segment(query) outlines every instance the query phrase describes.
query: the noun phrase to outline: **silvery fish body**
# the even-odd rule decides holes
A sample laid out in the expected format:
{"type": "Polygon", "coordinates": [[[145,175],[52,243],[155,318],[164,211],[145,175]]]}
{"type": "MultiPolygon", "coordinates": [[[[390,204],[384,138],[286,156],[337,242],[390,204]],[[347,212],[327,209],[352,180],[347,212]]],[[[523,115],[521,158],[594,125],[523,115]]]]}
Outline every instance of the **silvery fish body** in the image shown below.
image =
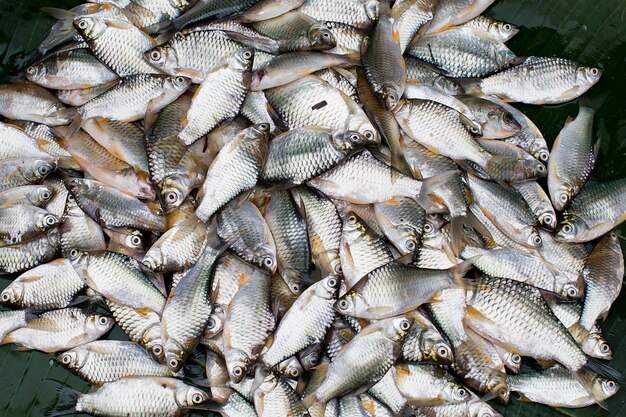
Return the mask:
{"type": "Polygon", "coordinates": [[[106,249],[104,238],[104,234],[99,224],[84,213],[77,204],[74,197],[70,196],[67,200],[67,204],[65,212],[63,216],[63,223],[60,228],[61,238],[61,250],[63,254],[68,255],[72,249],[83,251],[102,251],[106,249]]]}
{"type": "Polygon", "coordinates": [[[27,242],[16,245],[0,247],[0,271],[9,273],[22,272],[43,263],[53,260],[60,246],[60,241],[58,227],[27,242]]]}
{"type": "Polygon", "coordinates": [[[41,234],[60,224],[62,220],[53,214],[39,207],[28,205],[17,205],[12,207],[0,209],[0,238],[5,244],[10,245],[21,243],[36,237],[41,234]]]}

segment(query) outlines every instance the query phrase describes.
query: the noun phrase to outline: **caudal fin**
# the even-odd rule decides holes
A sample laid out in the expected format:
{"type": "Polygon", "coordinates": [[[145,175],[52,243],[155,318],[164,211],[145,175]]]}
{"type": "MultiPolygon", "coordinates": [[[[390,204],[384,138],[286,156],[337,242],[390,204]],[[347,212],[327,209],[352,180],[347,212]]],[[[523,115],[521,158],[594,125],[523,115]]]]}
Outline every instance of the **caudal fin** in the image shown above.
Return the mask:
{"type": "Polygon", "coordinates": [[[76,406],[77,401],[81,394],[81,393],[56,380],[48,379],[43,382],[44,385],[48,385],[51,389],[56,391],[58,396],[58,402],[51,408],[45,411],[44,416],[47,417],[55,417],[73,414],[77,413],[76,406]]]}

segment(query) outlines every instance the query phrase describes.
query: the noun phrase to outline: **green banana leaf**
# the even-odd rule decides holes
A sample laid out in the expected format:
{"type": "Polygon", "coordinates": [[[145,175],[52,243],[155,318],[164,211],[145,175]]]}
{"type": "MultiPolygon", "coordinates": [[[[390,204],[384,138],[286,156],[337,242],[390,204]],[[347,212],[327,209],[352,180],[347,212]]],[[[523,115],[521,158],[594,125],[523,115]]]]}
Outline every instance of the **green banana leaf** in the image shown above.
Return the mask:
{"type": "MultiPolygon", "coordinates": [[[[600,157],[593,175],[602,180],[626,177],[626,113],[625,109],[626,89],[626,2],[621,0],[500,0],[485,13],[496,19],[510,22],[520,27],[520,32],[509,44],[510,48],[519,55],[557,56],[577,60],[589,66],[598,66],[604,70],[603,80],[592,90],[594,97],[601,97],[602,103],[596,115],[594,133],[601,140],[600,157]]],[[[54,356],[36,352],[17,352],[13,346],[1,346],[0,351],[0,417],[40,416],[57,402],[57,392],[45,379],[57,380],[79,391],[88,391],[88,385],[56,364],[54,356]]],[[[42,7],[70,8],[80,3],[75,0],[0,0],[0,82],[5,82],[19,76],[24,67],[36,57],[34,51],[54,21],[38,10],[42,7]]],[[[596,406],[579,409],[555,409],[540,405],[516,401],[516,393],[508,406],[495,405],[505,417],[537,417],[560,416],[595,417],[615,416],[626,417],[626,390],[622,390],[608,401],[609,411],[596,406]]],[[[610,364],[626,375],[626,294],[621,295],[602,327],[616,357],[610,364]]],[[[519,106],[540,128],[549,142],[555,138],[568,116],[576,116],[577,103],[570,103],[565,105],[540,107],[523,105],[519,106]]],[[[124,339],[123,333],[118,328],[109,335],[110,339],[124,339]]],[[[0,288],[7,286],[11,279],[0,277],[0,288]]],[[[626,227],[621,227],[620,235],[626,237],[626,227]]]]}

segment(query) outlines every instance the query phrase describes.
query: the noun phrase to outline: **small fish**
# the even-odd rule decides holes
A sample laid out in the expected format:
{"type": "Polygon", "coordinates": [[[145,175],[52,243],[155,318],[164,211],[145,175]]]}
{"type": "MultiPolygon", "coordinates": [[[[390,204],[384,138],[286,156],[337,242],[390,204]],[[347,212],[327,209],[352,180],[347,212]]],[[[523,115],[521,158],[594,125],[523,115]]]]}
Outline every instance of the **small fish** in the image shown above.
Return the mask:
{"type": "Polygon", "coordinates": [[[548,187],[552,203],[556,210],[562,211],[584,186],[592,171],[597,157],[599,141],[593,144],[593,124],[594,110],[581,104],[576,119],[568,118],[563,128],[557,137],[552,148],[551,155],[548,165],[548,187]]]}
{"type": "Polygon", "coordinates": [[[0,208],[7,208],[18,205],[32,205],[38,207],[44,207],[50,200],[54,193],[54,189],[45,185],[24,185],[5,190],[0,197],[0,208]]]}
{"type": "Polygon", "coordinates": [[[596,68],[582,66],[575,62],[560,58],[528,57],[523,63],[483,79],[479,84],[482,93],[499,97],[508,102],[519,102],[531,104],[557,104],[572,100],[580,96],[599,81],[603,71],[596,68]]]}
{"type": "Polygon", "coordinates": [[[464,402],[470,399],[470,394],[466,388],[456,382],[453,376],[443,368],[437,365],[428,363],[401,363],[395,366],[395,380],[400,391],[407,398],[407,404],[416,407],[424,407],[442,404],[464,402]]]}
{"type": "Polygon", "coordinates": [[[253,23],[250,26],[256,31],[271,38],[278,40],[280,44],[279,51],[282,52],[316,50],[327,50],[336,46],[336,41],[331,31],[322,23],[298,10],[294,10],[273,18],[253,23]]]}
{"type": "Polygon", "coordinates": [[[497,21],[489,17],[482,15],[480,15],[464,23],[459,26],[472,27],[480,29],[491,34],[495,38],[502,42],[506,42],[519,33],[519,28],[511,23],[497,21]]]}
{"type": "Polygon", "coordinates": [[[23,273],[4,289],[0,295],[0,302],[5,305],[17,308],[27,309],[33,311],[43,311],[68,307],[77,294],[86,287],[84,280],[75,272],[68,259],[61,258],[46,264],[40,265],[23,273]]]}
{"type": "Polygon", "coordinates": [[[60,241],[58,228],[54,228],[40,235],[31,240],[21,244],[8,246],[0,247],[0,272],[13,273],[25,271],[36,266],[53,260],[60,247],[60,241]]]}
{"type": "Polygon", "coordinates": [[[70,349],[76,346],[93,341],[99,338],[113,327],[115,321],[111,318],[100,314],[85,312],[76,308],[69,308],[49,311],[27,320],[25,325],[8,333],[3,340],[2,344],[15,343],[22,350],[37,350],[49,353],[70,349]]]}
{"type": "Polygon", "coordinates": [[[451,346],[433,323],[419,309],[406,314],[414,321],[405,339],[402,350],[402,358],[410,362],[432,362],[443,365],[453,363],[453,355],[451,346]]]}
{"type": "Polygon", "coordinates": [[[514,184],[511,185],[521,194],[538,221],[542,226],[552,230],[556,229],[557,221],[556,213],[549,197],[538,182],[534,181],[528,181],[514,184]]]}
{"type": "Polygon", "coordinates": [[[320,21],[334,21],[353,26],[354,27],[367,29],[371,27],[377,18],[379,2],[376,0],[350,0],[346,1],[340,0],[306,0],[298,10],[320,21]]]}
{"type": "Polygon", "coordinates": [[[68,122],[67,118],[57,115],[56,112],[65,108],[56,97],[51,92],[36,84],[27,82],[15,82],[17,83],[5,84],[0,85],[0,115],[10,119],[26,120],[45,124],[51,126],[62,125],[68,122]]]}
{"type": "Polygon", "coordinates": [[[439,2],[435,8],[434,13],[434,17],[426,31],[432,33],[443,31],[451,27],[465,23],[478,16],[488,8],[495,0],[445,0],[439,2]]]}
{"type": "Polygon", "coordinates": [[[28,241],[49,230],[59,225],[63,221],[53,214],[39,207],[27,205],[17,205],[12,207],[0,209],[0,238],[6,245],[13,245],[28,241]]]}

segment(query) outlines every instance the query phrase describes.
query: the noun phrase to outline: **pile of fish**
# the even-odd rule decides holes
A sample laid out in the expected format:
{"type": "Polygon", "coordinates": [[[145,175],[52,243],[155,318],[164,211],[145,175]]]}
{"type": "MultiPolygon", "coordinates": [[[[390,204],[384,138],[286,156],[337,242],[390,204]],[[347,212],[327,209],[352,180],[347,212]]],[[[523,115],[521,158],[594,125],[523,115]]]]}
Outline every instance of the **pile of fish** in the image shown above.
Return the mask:
{"type": "Polygon", "coordinates": [[[618,391],[621,375],[606,364],[613,354],[599,327],[620,292],[624,271],[623,253],[614,229],[626,219],[626,179],[600,182],[591,177],[598,152],[592,126],[599,99],[594,92],[581,97],[579,115],[567,121],[550,150],[536,124],[508,102],[542,105],[576,100],[600,80],[602,71],[560,58],[517,55],[504,44],[519,31],[515,26],[480,15],[494,0],[234,0],[114,0],[82,4],[70,10],[45,9],[58,20],[40,47],[38,60],[24,70],[24,79],[0,86],[0,271],[15,278],[0,294],[0,341],[55,354],[58,362],[95,386],[88,394],[57,386],[60,398],[48,415],[86,413],[102,416],[181,416],[192,410],[212,410],[229,417],[338,416],[499,416],[486,401],[508,402],[511,396],[556,407],[601,405],[618,391]],[[116,325],[129,337],[126,341],[100,340],[116,325]],[[202,378],[192,370],[206,366],[202,378]]]}

